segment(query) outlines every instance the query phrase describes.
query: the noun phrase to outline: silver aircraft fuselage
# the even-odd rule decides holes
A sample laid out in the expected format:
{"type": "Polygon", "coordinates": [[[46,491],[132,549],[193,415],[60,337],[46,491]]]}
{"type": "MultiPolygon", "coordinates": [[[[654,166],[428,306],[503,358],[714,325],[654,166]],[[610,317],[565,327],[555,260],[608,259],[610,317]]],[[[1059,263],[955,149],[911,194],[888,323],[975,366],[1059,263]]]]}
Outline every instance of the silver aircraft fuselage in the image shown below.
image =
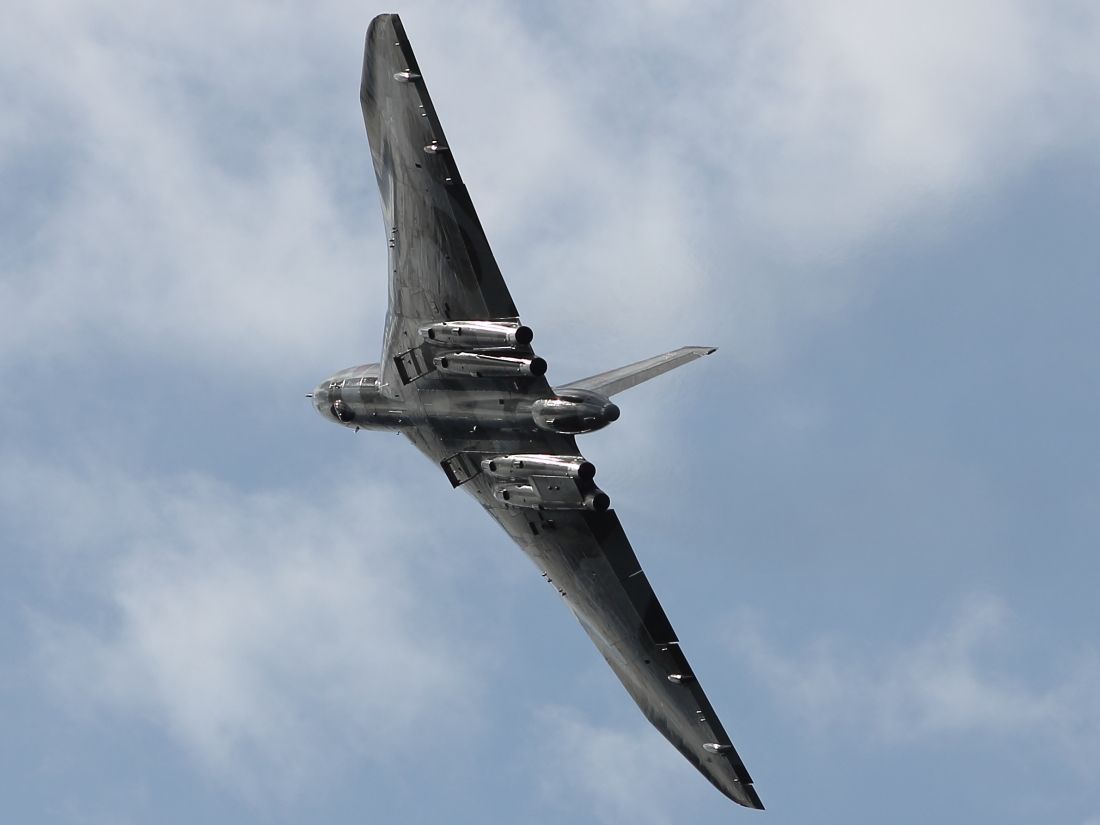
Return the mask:
{"type": "Polygon", "coordinates": [[[478,433],[480,437],[512,439],[523,434],[536,436],[548,410],[557,414],[555,428],[543,424],[544,430],[561,431],[566,416],[572,423],[566,431],[572,433],[591,432],[617,420],[620,414],[618,406],[605,397],[590,390],[555,391],[553,398],[534,400],[506,389],[482,387],[468,381],[456,388],[440,387],[420,392],[413,400],[389,393],[380,382],[380,364],[374,363],[342,370],[319,384],[312,393],[314,406],[323,417],[348,428],[399,431],[411,428],[425,428],[445,434],[478,433]]]}

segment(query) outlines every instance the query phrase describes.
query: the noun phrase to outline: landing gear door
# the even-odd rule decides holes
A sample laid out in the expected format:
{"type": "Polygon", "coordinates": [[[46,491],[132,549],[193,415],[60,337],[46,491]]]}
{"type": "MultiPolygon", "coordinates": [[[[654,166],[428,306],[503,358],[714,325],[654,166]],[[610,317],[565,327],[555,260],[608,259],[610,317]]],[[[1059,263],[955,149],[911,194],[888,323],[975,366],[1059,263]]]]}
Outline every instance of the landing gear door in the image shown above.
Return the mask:
{"type": "Polygon", "coordinates": [[[463,452],[459,452],[442,461],[441,465],[443,470],[453,487],[457,487],[469,480],[481,472],[478,454],[463,452]]]}
{"type": "Polygon", "coordinates": [[[434,370],[434,364],[426,358],[420,347],[415,347],[394,357],[395,366],[403,384],[408,384],[434,370]]]}

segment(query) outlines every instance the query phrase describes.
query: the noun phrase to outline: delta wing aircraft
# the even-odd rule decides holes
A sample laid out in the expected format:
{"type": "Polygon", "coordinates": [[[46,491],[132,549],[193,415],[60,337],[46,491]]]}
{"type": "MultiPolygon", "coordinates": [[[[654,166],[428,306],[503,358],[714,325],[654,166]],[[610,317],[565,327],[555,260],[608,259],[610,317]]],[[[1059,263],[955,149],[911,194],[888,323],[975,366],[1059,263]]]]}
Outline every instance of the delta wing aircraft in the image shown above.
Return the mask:
{"type": "Polygon", "coordinates": [[[518,544],[554,586],[650,722],[721,792],[747,808],[763,808],[745,767],[695,676],[605,493],[594,483],[595,467],[581,455],[574,436],[603,428],[620,416],[611,396],[714,351],[707,347],[686,347],[553,389],[545,379],[546,362],[533,353],[531,328],[523,325],[472,205],[398,15],[381,15],[372,21],[367,34],[360,99],[381,197],[389,250],[389,303],[381,363],[346,368],[320,384],[311,395],[319,414],[348,428],[399,431],[443,471],[450,483],[469,492],[518,544]]]}

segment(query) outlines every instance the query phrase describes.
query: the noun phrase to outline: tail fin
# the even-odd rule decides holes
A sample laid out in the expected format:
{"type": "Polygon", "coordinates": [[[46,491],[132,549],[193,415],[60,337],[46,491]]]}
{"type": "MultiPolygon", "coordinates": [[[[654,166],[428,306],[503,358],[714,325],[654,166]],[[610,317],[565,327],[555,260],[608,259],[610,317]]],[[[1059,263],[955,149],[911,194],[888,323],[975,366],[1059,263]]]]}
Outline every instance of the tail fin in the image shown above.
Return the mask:
{"type": "Polygon", "coordinates": [[[609,397],[689,362],[716,351],[715,347],[683,347],[676,350],[570,383],[559,389],[585,389],[595,391],[609,397]]]}

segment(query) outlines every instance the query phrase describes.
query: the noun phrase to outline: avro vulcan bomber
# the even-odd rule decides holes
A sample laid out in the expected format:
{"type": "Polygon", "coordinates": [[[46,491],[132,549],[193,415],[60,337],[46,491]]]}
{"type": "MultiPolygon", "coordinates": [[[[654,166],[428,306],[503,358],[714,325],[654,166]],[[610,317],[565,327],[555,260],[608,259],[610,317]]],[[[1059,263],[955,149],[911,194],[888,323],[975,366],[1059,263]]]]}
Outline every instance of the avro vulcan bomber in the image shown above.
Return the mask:
{"type": "Polygon", "coordinates": [[[595,481],[595,468],[579,451],[575,436],[604,428],[620,416],[612,396],[714,351],[707,347],[687,347],[554,388],[545,379],[546,362],[534,353],[532,329],[523,324],[475,212],[398,15],[382,15],[373,20],[367,34],[360,100],[380,192],[388,242],[389,300],[381,362],[341,370],[314,389],[312,400],[320,415],[350,429],[399,431],[440,468],[452,485],[468,492],[496,520],[553,584],[646,717],[707,779],[732,800],[751,808],[763,808],[746,769],[691,668],[609,501],[595,481]]]}

